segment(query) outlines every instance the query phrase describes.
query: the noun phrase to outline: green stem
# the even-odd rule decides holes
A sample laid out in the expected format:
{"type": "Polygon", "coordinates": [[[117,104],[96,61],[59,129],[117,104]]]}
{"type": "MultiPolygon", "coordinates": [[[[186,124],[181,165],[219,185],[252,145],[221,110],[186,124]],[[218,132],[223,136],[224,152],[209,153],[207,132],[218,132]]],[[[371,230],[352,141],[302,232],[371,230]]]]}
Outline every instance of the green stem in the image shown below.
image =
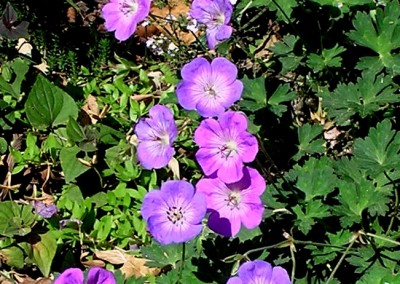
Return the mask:
{"type": "Polygon", "coordinates": [[[249,250],[245,253],[244,252],[243,256],[246,257],[250,254],[253,253],[260,251],[267,250],[273,248],[280,247],[284,246],[289,245],[290,241],[288,240],[286,240],[279,243],[272,245],[259,248],[255,249],[249,250]]]}
{"type": "Polygon", "coordinates": [[[258,13],[250,20],[244,25],[243,26],[239,28],[239,31],[245,30],[248,26],[258,19],[263,13],[269,10],[269,8],[268,7],[264,7],[264,9],[263,9],[258,13]]]}
{"type": "Polygon", "coordinates": [[[178,277],[178,279],[177,284],[183,283],[181,282],[182,278],[183,270],[185,259],[185,243],[182,243],[182,251],[181,264],[179,268],[178,277]]]}
{"type": "Polygon", "coordinates": [[[399,198],[398,187],[394,185],[396,184],[396,182],[392,180],[388,174],[384,170],[384,174],[387,179],[395,186],[394,188],[395,197],[394,212],[394,213],[391,218],[390,221],[389,225],[386,231],[386,235],[391,231],[394,221],[397,211],[398,213],[399,205],[399,198]]]}
{"type": "Polygon", "coordinates": [[[375,238],[389,242],[394,244],[400,246],[400,242],[395,241],[391,239],[381,236],[370,233],[367,233],[361,232],[361,234],[375,238]]]}
{"type": "Polygon", "coordinates": [[[353,238],[349,244],[345,251],[342,255],[335,267],[330,275],[330,276],[327,281],[326,284],[330,284],[329,283],[333,278],[338,269],[343,261],[347,254],[348,253],[355,242],[357,238],[353,238]]]}
{"type": "Polygon", "coordinates": [[[294,255],[295,248],[293,244],[290,246],[290,250],[292,262],[291,281],[293,283],[294,283],[295,271],[296,267],[296,263],[295,254],[294,255]]]}

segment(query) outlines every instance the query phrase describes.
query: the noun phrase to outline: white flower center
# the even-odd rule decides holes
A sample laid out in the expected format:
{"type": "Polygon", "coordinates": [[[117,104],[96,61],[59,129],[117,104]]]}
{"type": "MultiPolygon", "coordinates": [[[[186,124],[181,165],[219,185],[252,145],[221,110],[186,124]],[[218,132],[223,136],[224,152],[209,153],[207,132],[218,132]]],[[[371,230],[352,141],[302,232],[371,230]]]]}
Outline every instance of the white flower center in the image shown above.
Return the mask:
{"type": "Polygon", "coordinates": [[[228,198],[224,201],[227,201],[227,206],[230,207],[231,210],[239,208],[239,207],[241,200],[241,196],[240,191],[233,190],[229,193],[228,198]]]}
{"type": "Polygon", "coordinates": [[[225,17],[224,13],[222,13],[218,14],[215,18],[215,21],[216,25],[220,26],[223,25],[225,21],[225,17]]]}
{"type": "Polygon", "coordinates": [[[214,90],[214,86],[210,85],[208,85],[204,87],[204,93],[205,93],[207,97],[215,98],[217,94],[216,93],[215,88],[214,90]]]}
{"type": "Polygon", "coordinates": [[[137,0],[121,0],[123,1],[119,3],[120,5],[120,10],[125,16],[129,16],[132,14],[136,13],[138,9],[138,5],[137,0]]]}
{"type": "Polygon", "coordinates": [[[167,213],[167,217],[169,221],[170,221],[174,224],[181,225],[183,225],[184,221],[184,213],[181,207],[171,206],[173,207],[169,207],[166,213],[167,213]]]}
{"type": "Polygon", "coordinates": [[[221,154],[222,158],[228,158],[233,156],[231,155],[237,153],[238,149],[236,141],[232,140],[229,140],[219,149],[221,154]]]}
{"type": "Polygon", "coordinates": [[[166,146],[170,144],[170,142],[169,135],[166,133],[163,134],[157,137],[157,139],[161,144],[166,146]]]}

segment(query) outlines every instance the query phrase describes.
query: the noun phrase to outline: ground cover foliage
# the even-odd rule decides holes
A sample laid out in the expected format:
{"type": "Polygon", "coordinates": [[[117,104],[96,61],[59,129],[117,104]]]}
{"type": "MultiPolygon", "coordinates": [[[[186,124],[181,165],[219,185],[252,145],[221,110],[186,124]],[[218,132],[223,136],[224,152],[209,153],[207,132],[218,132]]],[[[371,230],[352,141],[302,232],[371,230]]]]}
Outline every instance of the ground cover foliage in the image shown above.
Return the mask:
{"type": "MultiPolygon", "coordinates": [[[[215,51],[208,48],[204,28],[194,32],[188,29],[190,2],[153,1],[147,25],[140,25],[133,36],[121,43],[105,29],[101,9],[107,1],[13,1],[11,5],[19,18],[7,22],[3,15],[0,46],[0,133],[0,267],[2,283],[49,283],[67,268],[102,266],[113,272],[118,283],[226,283],[244,261],[260,259],[286,269],[293,283],[399,283],[399,231],[400,136],[399,132],[400,6],[399,1],[342,0],[239,0],[234,5],[230,24],[233,29],[232,36],[216,45],[215,51]],[[243,89],[241,97],[230,109],[245,114],[248,124],[247,130],[258,142],[258,154],[249,165],[260,173],[268,184],[261,197],[264,210],[261,224],[252,230],[242,227],[235,237],[223,237],[204,225],[200,235],[184,244],[162,245],[152,238],[141,212],[144,196],[170,180],[185,180],[195,186],[205,175],[196,157],[199,147],[192,136],[205,120],[194,110],[186,110],[178,103],[176,89],[182,80],[181,68],[198,56],[211,60],[223,56],[236,66],[243,89]],[[159,169],[145,169],[137,159],[138,140],[134,130],[140,119],[149,117],[149,110],[155,105],[168,106],[176,123],[177,135],[173,145],[175,153],[167,165],[159,169]]],[[[1,1],[0,11],[6,10],[6,1],[1,1]]]]}

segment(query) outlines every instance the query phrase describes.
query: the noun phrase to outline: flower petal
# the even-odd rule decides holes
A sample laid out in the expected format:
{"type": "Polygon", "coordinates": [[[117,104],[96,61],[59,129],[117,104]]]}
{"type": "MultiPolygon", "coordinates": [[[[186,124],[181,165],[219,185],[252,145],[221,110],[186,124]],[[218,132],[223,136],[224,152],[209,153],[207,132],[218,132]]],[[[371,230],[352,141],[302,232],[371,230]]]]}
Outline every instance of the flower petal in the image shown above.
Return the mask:
{"type": "Polygon", "coordinates": [[[221,25],[223,26],[220,26],[215,35],[216,40],[221,41],[223,41],[229,38],[232,34],[233,30],[231,26],[225,25],[221,25]]]}
{"type": "Polygon", "coordinates": [[[78,268],[70,268],[61,273],[54,282],[54,284],[83,284],[84,282],[84,276],[82,271],[78,268]]]}
{"type": "Polygon", "coordinates": [[[226,284],[243,284],[243,281],[238,277],[233,277],[229,278],[226,284]]]}
{"type": "Polygon", "coordinates": [[[112,272],[102,268],[98,267],[94,267],[89,270],[87,284],[115,284],[116,282],[114,275],[112,272]]]}
{"type": "Polygon", "coordinates": [[[283,268],[279,266],[277,266],[273,268],[272,273],[271,283],[290,284],[291,282],[287,271],[283,268]]]}
{"type": "Polygon", "coordinates": [[[139,143],[137,150],[138,159],[143,168],[148,169],[159,169],[166,166],[169,162],[175,153],[174,148],[169,146],[163,145],[158,141],[144,141],[139,143]]]}
{"type": "Polygon", "coordinates": [[[183,80],[187,81],[192,82],[199,77],[204,77],[206,78],[211,75],[211,68],[210,64],[207,59],[203,58],[196,58],[189,63],[184,65],[181,71],[181,75],[183,79],[183,80]]]}
{"type": "MultiPolygon", "coordinates": [[[[264,261],[258,260],[253,261],[247,262],[241,265],[238,272],[238,276],[241,278],[244,283],[249,283],[253,282],[258,283],[271,283],[270,281],[272,277],[272,267],[270,263],[264,261]]],[[[275,282],[278,283],[282,283],[280,282],[275,282]]]]}

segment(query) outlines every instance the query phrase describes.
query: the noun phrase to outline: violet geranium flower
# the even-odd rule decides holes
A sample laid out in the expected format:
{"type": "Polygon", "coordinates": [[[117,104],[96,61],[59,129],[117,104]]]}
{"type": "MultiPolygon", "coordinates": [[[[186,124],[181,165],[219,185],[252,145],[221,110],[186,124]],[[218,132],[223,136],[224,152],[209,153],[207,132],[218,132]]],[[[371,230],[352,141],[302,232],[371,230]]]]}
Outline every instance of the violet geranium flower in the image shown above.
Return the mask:
{"type": "Polygon", "coordinates": [[[53,204],[46,204],[42,201],[36,200],[32,203],[36,213],[43,218],[50,218],[55,214],[56,214],[58,210],[56,206],[53,204]]]}
{"type": "Polygon", "coordinates": [[[243,176],[243,163],[252,162],[255,158],[258,151],[258,146],[256,138],[247,131],[247,119],[241,112],[227,111],[220,116],[218,121],[212,118],[205,119],[195,131],[194,135],[194,139],[200,149],[197,152],[195,156],[202,169],[208,177],[215,173],[224,183],[232,183],[240,180],[243,176]]]}
{"type": "Polygon", "coordinates": [[[141,214],[147,223],[148,229],[155,240],[162,244],[180,243],[189,241],[198,235],[202,229],[202,220],[206,213],[206,201],[203,194],[195,191],[193,186],[189,182],[173,180],[174,181],[167,181],[163,183],[160,190],[151,190],[144,198],[141,210],[141,214]]]}
{"type": "Polygon", "coordinates": [[[135,128],[135,132],[139,141],[137,152],[138,159],[141,165],[146,169],[158,169],[166,166],[173,156],[175,151],[172,145],[176,138],[178,131],[172,113],[168,107],[160,105],[156,105],[149,110],[150,118],[141,119],[137,124],[135,128]]]}
{"type": "Polygon", "coordinates": [[[176,91],[179,104],[185,109],[190,110],[196,110],[202,117],[208,117],[217,116],[221,114],[235,102],[240,99],[243,90],[243,86],[242,82],[236,79],[238,71],[235,65],[225,58],[219,56],[210,62],[204,58],[197,58],[182,67],[181,74],[183,79],[178,85],[176,91]]]}
{"type": "Polygon", "coordinates": [[[214,49],[217,44],[227,39],[231,36],[232,32],[232,28],[229,24],[232,15],[233,9],[232,5],[229,0],[193,0],[190,11],[190,16],[195,19],[200,23],[206,25],[206,33],[208,45],[209,49],[214,49]]]}
{"type": "Polygon", "coordinates": [[[232,277],[228,280],[227,284],[248,284],[253,283],[284,284],[290,284],[291,282],[288,274],[286,270],[279,266],[272,267],[270,263],[260,260],[256,260],[243,263],[239,268],[238,272],[238,276],[232,277]]]}
{"type": "Polygon", "coordinates": [[[253,168],[246,167],[243,178],[239,181],[235,183],[226,184],[218,178],[204,178],[199,181],[196,186],[197,191],[205,194],[207,203],[207,210],[211,213],[208,220],[208,225],[210,229],[217,233],[227,237],[235,236],[240,231],[241,225],[249,229],[256,228],[261,222],[264,209],[260,196],[264,191],[266,187],[266,183],[263,177],[253,168]]]}
{"type": "Polygon", "coordinates": [[[54,282],[54,284],[86,284],[84,283],[91,284],[115,284],[116,282],[115,278],[112,272],[102,268],[98,267],[94,267],[89,270],[87,280],[85,283],[84,279],[84,275],[82,271],[78,268],[70,268],[61,273],[58,278],[54,282]]]}
{"type": "Polygon", "coordinates": [[[135,31],[137,26],[137,23],[143,20],[148,16],[150,9],[151,0],[110,0],[102,9],[102,15],[105,20],[105,27],[109,32],[115,31],[115,36],[118,40],[123,41],[127,40],[135,31]]]}

